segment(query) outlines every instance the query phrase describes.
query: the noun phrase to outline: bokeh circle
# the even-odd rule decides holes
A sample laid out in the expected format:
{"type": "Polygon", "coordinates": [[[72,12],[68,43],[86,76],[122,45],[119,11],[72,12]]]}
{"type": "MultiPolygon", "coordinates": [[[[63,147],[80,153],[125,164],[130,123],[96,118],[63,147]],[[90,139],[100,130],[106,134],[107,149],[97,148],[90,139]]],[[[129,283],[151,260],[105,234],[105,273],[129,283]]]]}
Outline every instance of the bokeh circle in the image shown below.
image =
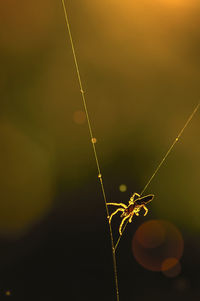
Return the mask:
{"type": "Polygon", "coordinates": [[[183,253],[184,244],[182,236],[180,232],[176,226],[170,222],[162,220],[151,220],[144,223],[138,228],[133,237],[132,244],[132,248],[133,254],[138,263],[148,270],[155,271],[161,271],[167,274],[166,270],[167,271],[172,269],[176,266],[179,266],[179,261],[183,253]]]}

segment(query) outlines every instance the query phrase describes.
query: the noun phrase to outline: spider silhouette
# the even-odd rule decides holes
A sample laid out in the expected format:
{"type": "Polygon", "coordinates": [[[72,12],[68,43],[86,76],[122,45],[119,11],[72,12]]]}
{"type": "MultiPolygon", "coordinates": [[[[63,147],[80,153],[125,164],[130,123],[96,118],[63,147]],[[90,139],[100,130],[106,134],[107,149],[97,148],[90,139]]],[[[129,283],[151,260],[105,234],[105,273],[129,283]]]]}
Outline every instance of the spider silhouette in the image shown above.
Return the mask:
{"type": "Polygon", "coordinates": [[[137,193],[134,193],[131,197],[128,205],[126,205],[123,203],[107,203],[107,205],[110,205],[122,207],[124,208],[119,208],[114,211],[108,218],[109,218],[109,223],[111,223],[112,217],[120,211],[122,212],[121,217],[123,218],[120,224],[119,229],[119,234],[122,235],[122,227],[126,219],[127,220],[129,217],[129,223],[131,223],[134,215],[139,216],[139,213],[142,208],[145,210],[144,216],[146,216],[148,212],[148,207],[147,209],[146,204],[153,200],[154,196],[153,194],[150,194],[146,196],[142,197],[137,193]]]}

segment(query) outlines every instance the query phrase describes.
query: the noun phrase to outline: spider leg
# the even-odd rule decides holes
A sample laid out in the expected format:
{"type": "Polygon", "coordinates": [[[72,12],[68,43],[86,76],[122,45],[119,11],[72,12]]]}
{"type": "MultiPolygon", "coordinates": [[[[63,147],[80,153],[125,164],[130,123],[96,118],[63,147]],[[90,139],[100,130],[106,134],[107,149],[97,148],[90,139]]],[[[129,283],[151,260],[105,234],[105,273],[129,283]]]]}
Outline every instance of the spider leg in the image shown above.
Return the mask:
{"type": "Polygon", "coordinates": [[[131,197],[130,200],[134,200],[137,195],[138,199],[140,196],[139,194],[135,192],[131,197]]]}
{"type": "Polygon", "coordinates": [[[120,208],[117,209],[117,210],[112,213],[109,217],[109,223],[111,223],[111,220],[114,215],[120,211],[124,212],[124,209],[120,208]]]}
{"type": "Polygon", "coordinates": [[[124,223],[126,219],[127,219],[131,216],[129,215],[128,215],[124,217],[121,222],[119,229],[119,234],[122,235],[122,231],[121,230],[124,223]]]}
{"type": "Polygon", "coordinates": [[[148,208],[144,205],[141,207],[143,207],[145,211],[144,216],[146,216],[148,212],[148,208]]]}
{"type": "Polygon", "coordinates": [[[135,192],[132,197],[134,198],[136,196],[140,197],[140,195],[139,194],[135,192]]]}
{"type": "Polygon", "coordinates": [[[129,223],[133,222],[132,221],[132,220],[134,213],[132,214],[131,215],[129,219],[129,223]]]}
{"type": "Polygon", "coordinates": [[[126,209],[127,207],[125,204],[121,203],[107,203],[107,205],[120,206],[121,206],[126,209]]]}

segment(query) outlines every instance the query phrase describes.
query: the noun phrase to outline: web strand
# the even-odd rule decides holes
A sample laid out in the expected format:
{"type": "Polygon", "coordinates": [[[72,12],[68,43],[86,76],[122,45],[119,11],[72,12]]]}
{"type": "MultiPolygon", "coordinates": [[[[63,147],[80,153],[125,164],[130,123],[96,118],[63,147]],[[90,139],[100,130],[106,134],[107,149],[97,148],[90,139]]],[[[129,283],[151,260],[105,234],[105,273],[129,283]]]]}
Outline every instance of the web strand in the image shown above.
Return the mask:
{"type": "MultiPolygon", "coordinates": [[[[161,161],[160,162],[150,178],[147,183],[144,187],[140,194],[140,197],[143,194],[153,179],[163,164],[176,144],[183,133],[183,132],[188,125],[189,123],[192,119],[199,108],[200,104],[199,102],[198,104],[195,108],[191,114],[188,118],[186,122],[181,130],[178,134],[177,136],[171,145],[161,161]]],[[[120,235],[115,246],[115,251],[120,241],[124,231],[128,223],[128,221],[127,221],[122,230],[122,235],[120,235]]]]}
{"type": "Polygon", "coordinates": [[[143,189],[140,195],[142,195],[145,191],[157,173],[158,172],[160,168],[163,164],[174,147],[175,145],[178,141],[186,127],[187,127],[189,123],[192,119],[198,109],[200,105],[200,103],[198,103],[198,104],[193,111],[187,120],[185,124],[175,139],[165,155],[157,167],[152,175],[143,189]]]}
{"type": "MultiPolygon", "coordinates": [[[[107,200],[105,191],[101,172],[97,153],[95,143],[96,143],[96,139],[93,135],[92,128],[88,112],[86,100],[85,96],[85,92],[84,92],[81,78],[80,74],[79,67],[76,55],[74,44],[72,37],[67,11],[65,1],[61,0],[64,12],[65,19],[69,36],[74,61],[78,80],[81,94],[84,108],[86,116],[91,141],[93,149],[95,159],[98,173],[98,177],[100,182],[102,193],[105,205],[106,210],[107,218],[109,217],[109,212],[107,204],[107,200]]],[[[113,263],[114,273],[115,283],[116,293],[116,297],[117,301],[119,301],[119,294],[118,281],[117,270],[116,257],[114,243],[112,230],[111,225],[108,221],[112,249],[113,263]]]]}

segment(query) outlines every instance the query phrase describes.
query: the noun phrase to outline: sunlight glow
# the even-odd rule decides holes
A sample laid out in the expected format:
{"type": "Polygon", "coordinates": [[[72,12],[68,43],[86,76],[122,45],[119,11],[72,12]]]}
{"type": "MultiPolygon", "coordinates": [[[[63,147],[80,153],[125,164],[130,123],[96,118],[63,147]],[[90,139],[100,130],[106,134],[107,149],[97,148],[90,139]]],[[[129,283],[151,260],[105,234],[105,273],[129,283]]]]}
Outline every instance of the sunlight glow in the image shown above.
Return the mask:
{"type": "Polygon", "coordinates": [[[192,4],[190,3],[194,1],[182,0],[158,0],[159,2],[167,5],[178,6],[187,6],[192,4]]]}
{"type": "Polygon", "coordinates": [[[127,190],[127,186],[125,184],[121,184],[119,187],[119,189],[121,192],[125,192],[127,190]]]}

